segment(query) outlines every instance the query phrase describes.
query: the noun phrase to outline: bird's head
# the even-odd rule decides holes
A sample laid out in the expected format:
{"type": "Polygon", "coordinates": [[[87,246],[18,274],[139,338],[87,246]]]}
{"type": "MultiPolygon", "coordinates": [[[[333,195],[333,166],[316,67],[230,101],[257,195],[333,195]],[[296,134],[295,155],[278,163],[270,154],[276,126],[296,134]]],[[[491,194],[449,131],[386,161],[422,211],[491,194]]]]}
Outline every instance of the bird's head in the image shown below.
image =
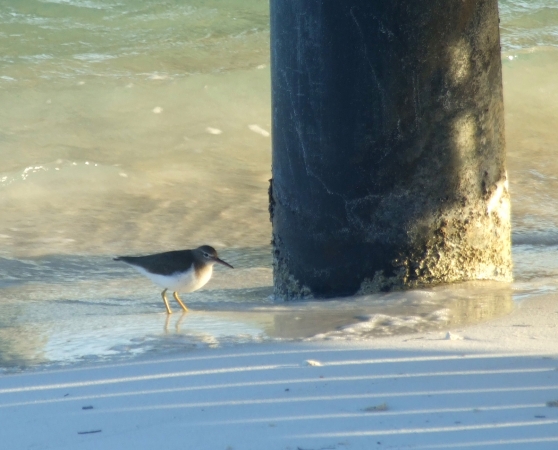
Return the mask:
{"type": "Polygon", "coordinates": [[[218,263],[226,266],[233,269],[233,266],[224,261],[219,258],[216,250],[212,247],[208,245],[203,245],[194,250],[202,260],[207,264],[212,264],[218,263]]]}

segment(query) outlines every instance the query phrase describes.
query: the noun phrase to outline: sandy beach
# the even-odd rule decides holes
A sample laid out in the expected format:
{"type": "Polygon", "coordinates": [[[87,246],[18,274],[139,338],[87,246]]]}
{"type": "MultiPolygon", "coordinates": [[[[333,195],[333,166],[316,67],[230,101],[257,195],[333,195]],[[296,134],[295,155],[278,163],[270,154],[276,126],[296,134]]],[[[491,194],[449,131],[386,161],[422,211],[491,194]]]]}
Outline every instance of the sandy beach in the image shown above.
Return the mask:
{"type": "Polygon", "coordinates": [[[361,341],[290,342],[205,349],[163,359],[145,359],[133,362],[5,375],[0,381],[0,441],[5,449],[229,449],[311,450],[388,448],[393,449],[511,448],[558,449],[558,305],[553,295],[532,298],[504,317],[466,328],[361,341]]]}
{"type": "Polygon", "coordinates": [[[0,18],[1,68],[0,203],[0,450],[162,449],[167,450],[519,449],[558,449],[558,126],[558,12],[556,0],[499,0],[508,169],[512,202],[514,282],[507,287],[450,285],[432,289],[323,302],[278,303],[273,301],[268,190],[271,164],[270,2],[255,0],[161,2],[157,0],[10,0],[3,2],[0,18]],[[186,296],[190,314],[167,316],[157,288],[111,258],[117,254],[142,255],[203,245],[212,244],[236,270],[217,270],[207,287],[186,296]]]}

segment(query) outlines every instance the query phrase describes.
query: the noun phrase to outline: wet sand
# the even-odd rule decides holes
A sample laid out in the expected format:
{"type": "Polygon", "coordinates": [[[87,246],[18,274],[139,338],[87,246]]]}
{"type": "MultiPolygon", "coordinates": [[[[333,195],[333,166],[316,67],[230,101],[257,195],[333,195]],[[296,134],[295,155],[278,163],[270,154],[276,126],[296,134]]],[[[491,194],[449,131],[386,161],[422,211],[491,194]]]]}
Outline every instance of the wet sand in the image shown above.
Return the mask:
{"type": "Polygon", "coordinates": [[[172,449],[350,449],[395,448],[431,449],[470,448],[497,449],[504,448],[555,449],[558,444],[558,360],[558,302],[553,294],[527,299],[509,315],[469,327],[359,341],[294,342],[239,346],[227,349],[206,349],[166,359],[145,358],[137,362],[2,376],[0,387],[0,440],[10,449],[38,448],[75,449],[101,448],[172,449]]]}

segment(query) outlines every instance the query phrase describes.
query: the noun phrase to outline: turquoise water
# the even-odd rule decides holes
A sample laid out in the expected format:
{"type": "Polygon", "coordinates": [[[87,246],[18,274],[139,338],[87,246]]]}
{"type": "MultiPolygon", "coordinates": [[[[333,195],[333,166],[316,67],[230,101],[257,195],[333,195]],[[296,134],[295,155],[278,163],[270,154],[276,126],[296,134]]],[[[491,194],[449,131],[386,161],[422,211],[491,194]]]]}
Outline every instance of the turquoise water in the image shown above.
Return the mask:
{"type": "Polygon", "coordinates": [[[518,300],[556,290],[558,235],[558,165],[554,156],[558,134],[558,6],[554,0],[500,1],[509,172],[513,206],[515,282],[511,287],[476,285],[467,289],[458,286],[324,303],[277,304],[271,300],[270,226],[267,209],[267,191],[270,168],[269,14],[267,1],[227,0],[200,1],[105,0],[4,0],[0,1],[0,161],[0,366],[10,368],[131,357],[141,354],[289,338],[356,339],[466,324],[507,313],[518,300]],[[114,254],[142,254],[203,244],[215,245],[223,258],[236,266],[234,271],[218,268],[207,288],[184,297],[193,313],[167,318],[157,287],[111,259],[114,254]],[[356,322],[363,333],[354,333],[356,322]]]}
{"type": "Polygon", "coordinates": [[[553,0],[499,0],[499,7],[501,22],[501,31],[502,49],[506,51],[558,45],[558,4],[553,0]]]}

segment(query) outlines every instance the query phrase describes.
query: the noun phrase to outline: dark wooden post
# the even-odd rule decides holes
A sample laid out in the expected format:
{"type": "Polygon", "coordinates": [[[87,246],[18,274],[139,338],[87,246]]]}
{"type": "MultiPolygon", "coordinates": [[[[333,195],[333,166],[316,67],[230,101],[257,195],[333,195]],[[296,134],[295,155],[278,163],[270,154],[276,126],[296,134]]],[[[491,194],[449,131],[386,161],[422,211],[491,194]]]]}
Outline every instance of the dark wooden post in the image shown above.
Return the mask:
{"type": "Polygon", "coordinates": [[[505,161],[502,83],[497,0],[271,0],[272,115],[273,119],[273,177],[270,188],[270,209],[273,228],[274,274],[275,294],[286,299],[305,296],[326,297],[473,279],[511,280],[510,207],[505,161]]]}

